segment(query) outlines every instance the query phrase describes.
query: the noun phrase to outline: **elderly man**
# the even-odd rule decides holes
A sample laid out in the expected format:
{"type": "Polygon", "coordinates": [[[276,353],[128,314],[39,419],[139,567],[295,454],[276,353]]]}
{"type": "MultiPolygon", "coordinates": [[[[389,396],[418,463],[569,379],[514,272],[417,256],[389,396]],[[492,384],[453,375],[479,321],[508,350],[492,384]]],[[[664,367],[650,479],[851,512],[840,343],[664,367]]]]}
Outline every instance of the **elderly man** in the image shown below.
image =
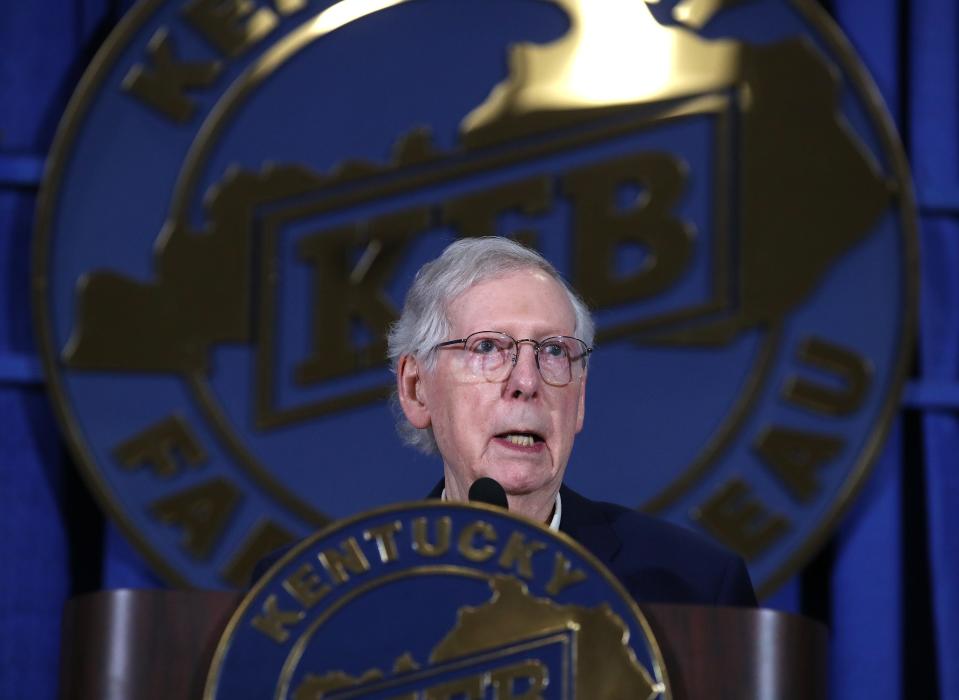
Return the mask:
{"type": "Polygon", "coordinates": [[[503,486],[510,510],[570,534],[606,564],[638,601],[755,606],[755,598],[743,561],[691,532],[613,504],[593,502],[562,485],[575,436],[584,426],[587,367],[595,330],[587,308],[550,263],[535,252],[504,238],[476,238],[457,241],[419,271],[406,299],[402,315],[389,334],[389,351],[397,379],[397,399],[402,412],[399,428],[407,442],[428,453],[438,452],[443,461],[444,478],[431,495],[464,502],[473,483],[482,476],[494,479],[503,486]]]}

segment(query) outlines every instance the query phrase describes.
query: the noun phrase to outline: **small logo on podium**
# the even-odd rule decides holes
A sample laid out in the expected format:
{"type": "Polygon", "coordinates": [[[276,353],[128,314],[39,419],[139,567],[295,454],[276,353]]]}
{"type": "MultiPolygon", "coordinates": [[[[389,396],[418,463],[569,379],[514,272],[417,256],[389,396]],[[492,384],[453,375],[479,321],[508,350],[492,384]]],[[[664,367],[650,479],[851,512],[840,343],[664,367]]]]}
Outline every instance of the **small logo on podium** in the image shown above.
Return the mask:
{"type": "Polygon", "coordinates": [[[660,651],[640,610],[614,577],[578,544],[539,525],[496,509],[460,504],[428,503],[391,507],[338,524],[297,546],[264,577],[244,600],[221,639],[209,675],[205,699],[266,698],[301,700],[372,698],[395,700],[522,699],[665,700],[671,696],[660,651]]]}

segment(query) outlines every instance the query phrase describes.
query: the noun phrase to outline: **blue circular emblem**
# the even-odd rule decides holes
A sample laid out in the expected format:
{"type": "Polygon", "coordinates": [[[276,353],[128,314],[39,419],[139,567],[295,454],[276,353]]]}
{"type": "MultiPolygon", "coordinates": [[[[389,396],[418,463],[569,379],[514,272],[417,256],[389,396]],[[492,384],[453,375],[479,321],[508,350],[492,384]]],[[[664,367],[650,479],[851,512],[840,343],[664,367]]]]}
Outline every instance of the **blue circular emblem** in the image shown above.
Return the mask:
{"type": "Polygon", "coordinates": [[[391,507],[340,522],[303,542],[279,561],[246,597],[224,632],[209,672],[205,698],[265,698],[309,700],[324,698],[432,698],[487,697],[489,687],[499,698],[636,698],[664,700],[670,696],[660,651],[645,619],[627,592],[603,566],[570,538],[493,507],[435,503],[391,507]]]}
{"type": "Polygon", "coordinates": [[[457,236],[507,235],[540,249],[568,278],[594,309],[599,334],[588,377],[586,428],[578,439],[566,479],[592,497],[634,505],[706,533],[744,554],[760,591],[767,591],[812,554],[863,482],[897,406],[907,364],[916,291],[914,209],[905,159],[873,86],[848,43],[812,1],[586,0],[288,0],[260,6],[214,0],[146,1],[137,6],[110,37],[83,78],[58,134],[40,204],[34,263],[35,316],[49,384],[66,435],[93,489],[155,566],[173,580],[205,587],[241,586],[261,555],[334,519],[386,503],[423,496],[440,470],[398,444],[387,399],[394,381],[384,360],[384,331],[395,318],[415,270],[457,236]]]}

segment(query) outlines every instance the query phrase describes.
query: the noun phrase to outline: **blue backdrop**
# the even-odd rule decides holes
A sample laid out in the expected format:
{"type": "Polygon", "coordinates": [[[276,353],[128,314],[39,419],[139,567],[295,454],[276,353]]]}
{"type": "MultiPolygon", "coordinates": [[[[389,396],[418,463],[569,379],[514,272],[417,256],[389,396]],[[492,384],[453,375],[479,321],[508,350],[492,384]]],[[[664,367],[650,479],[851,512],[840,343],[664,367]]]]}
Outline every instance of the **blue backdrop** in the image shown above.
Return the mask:
{"type": "MultiPolygon", "coordinates": [[[[921,216],[922,262],[920,324],[915,365],[897,424],[866,488],[820,556],[764,604],[804,613],[825,621],[831,628],[831,696],[835,698],[959,698],[959,470],[956,465],[959,448],[959,199],[957,93],[959,11],[955,0],[837,0],[826,4],[872,72],[897,123],[913,169],[921,216]]],[[[23,3],[5,0],[0,17],[0,385],[0,698],[55,697],[61,604],[72,594],[103,587],[160,585],[90,501],[63,448],[47,402],[33,342],[29,301],[29,254],[36,191],[53,131],[71,91],[94,51],[130,3],[86,0],[23,3]]]]}

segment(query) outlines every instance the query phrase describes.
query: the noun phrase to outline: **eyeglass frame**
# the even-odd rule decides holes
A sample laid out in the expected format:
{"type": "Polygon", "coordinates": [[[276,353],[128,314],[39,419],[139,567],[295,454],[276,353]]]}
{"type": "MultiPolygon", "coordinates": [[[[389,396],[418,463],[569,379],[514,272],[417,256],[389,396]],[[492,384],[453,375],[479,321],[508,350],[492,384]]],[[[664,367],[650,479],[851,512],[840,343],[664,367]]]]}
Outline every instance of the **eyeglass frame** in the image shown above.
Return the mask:
{"type": "Polygon", "coordinates": [[[572,362],[582,362],[584,375],[588,365],[588,359],[594,349],[582,340],[573,336],[561,335],[550,336],[538,341],[531,338],[521,339],[514,339],[510,334],[503,331],[483,330],[471,333],[463,338],[444,341],[433,346],[431,352],[441,348],[461,344],[465,352],[467,341],[474,336],[481,334],[498,334],[510,339],[514,344],[515,352],[511,354],[510,369],[502,379],[497,381],[504,381],[509,378],[518,361],[520,346],[525,343],[532,344],[535,364],[541,379],[550,386],[565,387],[573,382],[572,362]],[[575,358],[569,358],[570,372],[570,379],[562,384],[556,384],[550,381],[544,376],[540,365],[539,352],[542,347],[546,346],[549,340],[564,339],[575,340],[583,346],[583,353],[575,358]]]}

